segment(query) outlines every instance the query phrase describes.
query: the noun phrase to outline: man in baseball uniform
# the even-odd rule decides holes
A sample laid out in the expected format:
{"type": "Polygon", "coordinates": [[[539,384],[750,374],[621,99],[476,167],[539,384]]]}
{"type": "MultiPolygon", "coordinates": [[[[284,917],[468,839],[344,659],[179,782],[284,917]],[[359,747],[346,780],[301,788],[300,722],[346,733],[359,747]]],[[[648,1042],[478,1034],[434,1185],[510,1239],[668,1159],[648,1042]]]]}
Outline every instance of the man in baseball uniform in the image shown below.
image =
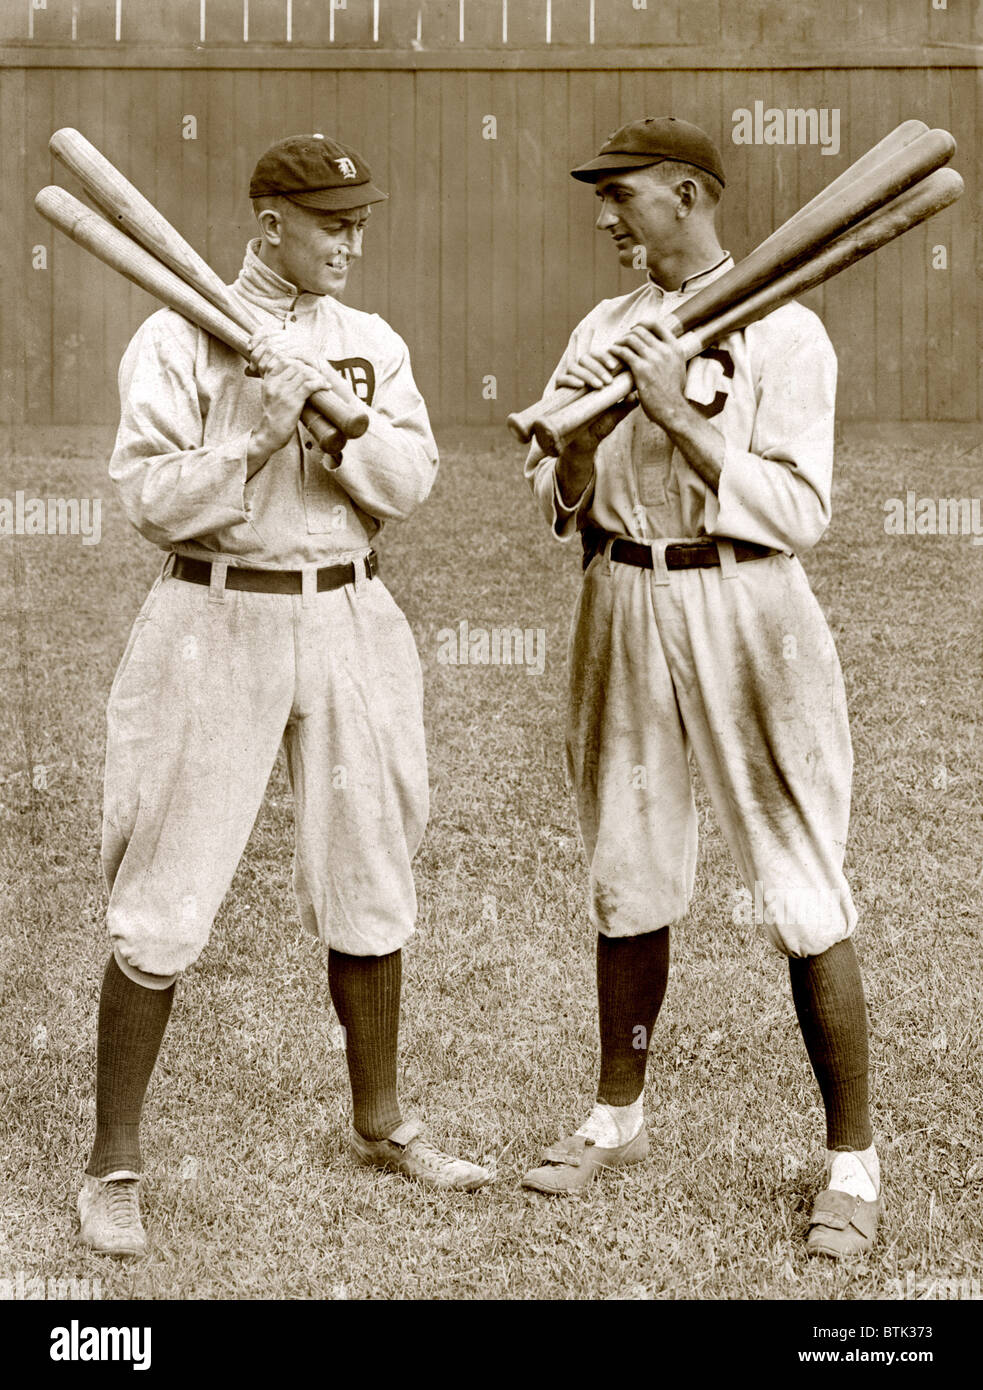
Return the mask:
{"type": "Polygon", "coordinates": [[[262,235],[249,244],[234,291],[269,320],[254,340],[250,375],[234,352],[168,309],[152,315],[136,333],[120,365],[121,421],[110,470],[129,520],[168,556],[134,626],[109,698],[103,846],[112,948],[99,1007],[96,1136],[79,1202],[83,1240],[97,1250],[139,1254],[147,1244],[138,1205],[140,1115],[179,976],[200,955],[251,831],[281,742],[285,747],[296,825],[294,882],[301,919],[327,947],[329,991],[345,1034],[354,1112],[353,1151],[361,1161],[416,1177],[433,1188],[472,1190],[490,1180],[486,1170],[441,1152],[399,1109],[396,1074],[402,947],[413,931],[416,906],[411,864],[429,815],[421,672],[409,625],[382,582],[370,542],[386,519],[404,517],[429,496],[438,455],[404,342],[380,317],[348,308],[338,300],[379,192],[359,154],[317,134],[287,138],[261,156],[249,189],[262,235]],[[307,397],[325,385],[323,362],[344,372],[373,413],[369,430],[335,454],[324,454],[298,419],[307,397]]]}
{"type": "Polygon", "coordinates": [[[554,458],[532,448],[525,473],[558,539],[582,538],[586,573],[574,620],[570,652],[567,760],[590,870],[590,914],[596,929],[601,1062],[596,1106],[580,1129],[548,1149],[524,1185],[549,1193],[581,1191],[601,1167],[633,1163],[648,1153],[641,1106],[647,1051],[667,982],[670,926],[687,912],[694,881],[698,829],[688,759],[696,761],[763,932],[788,959],[795,1008],[827,1113],[827,1183],[812,1212],[807,1248],[834,1256],[864,1251],[873,1242],[880,1210],[879,1168],[868,1115],[868,1055],[864,992],[852,938],[857,916],[842,869],[849,814],[852,762],[843,684],[832,637],[795,554],[816,544],[830,520],[836,360],[824,328],[812,311],[790,303],[687,364],[661,319],[734,264],[717,239],[714,214],[725,182],[719,152],[704,131],[681,120],[658,116],[624,126],[573,177],[593,185],[601,205],[596,228],[613,236],[621,265],[646,265],[646,282],[630,294],[601,302],[576,328],[549,385],[600,387],[627,366],[633,374],[639,408],[616,406],[554,458]]]}

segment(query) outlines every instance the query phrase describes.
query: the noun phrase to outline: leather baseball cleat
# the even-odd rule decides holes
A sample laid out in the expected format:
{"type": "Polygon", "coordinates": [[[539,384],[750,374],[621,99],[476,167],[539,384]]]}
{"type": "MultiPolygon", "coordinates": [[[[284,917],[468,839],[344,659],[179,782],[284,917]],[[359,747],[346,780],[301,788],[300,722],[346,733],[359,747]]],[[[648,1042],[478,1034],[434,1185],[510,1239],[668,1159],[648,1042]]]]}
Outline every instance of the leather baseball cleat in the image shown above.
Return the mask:
{"type": "Polygon", "coordinates": [[[647,1131],[643,1127],[638,1134],[624,1145],[610,1148],[601,1147],[583,1135],[575,1134],[560,1140],[542,1152],[543,1165],[526,1173],[522,1180],[523,1187],[549,1194],[569,1194],[582,1192],[602,1168],[622,1166],[642,1161],[649,1152],[647,1131]]]}
{"type": "Polygon", "coordinates": [[[140,1255],[147,1251],[147,1239],[141,1218],[138,1192],[140,1175],[129,1171],[119,1171],[102,1178],[86,1176],[78,1198],[78,1209],[81,1225],[81,1238],[84,1243],[99,1252],[122,1255],[140,1255]]]}
{"type": "Polygon", "coordinates": [[[820,1254],[836,1258],[866,1253],[873,1245],[883,1207],[883,1196],[879,1195],[875,1200],[869,1201],[835,1189],[827,1189],[817,1196],[811,1213],[807,1241],[807,1253],[811,1256],[820,1254]]]}
{"type": "Polygon", "coordinates": [[[385,1139],[377,1141],[367,1140],[355,1131],[352,1135],[351,1148],[354,1155],[361,1163],[414,1178],[430,1189],[454,1191],[474,1191],[492,1181],[494,1175],[483,1167],[445,1153],[437,1148],[423,1135],[420,1121],[406,1121],[385,1139]]]}

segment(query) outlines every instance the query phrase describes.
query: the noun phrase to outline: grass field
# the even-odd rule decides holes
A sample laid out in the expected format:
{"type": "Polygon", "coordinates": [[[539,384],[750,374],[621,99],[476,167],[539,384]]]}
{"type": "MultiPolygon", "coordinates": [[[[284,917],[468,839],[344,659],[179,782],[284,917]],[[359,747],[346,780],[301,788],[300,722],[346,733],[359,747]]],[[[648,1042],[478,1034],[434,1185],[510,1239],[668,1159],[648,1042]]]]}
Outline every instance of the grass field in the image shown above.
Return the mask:
{"type": "Polygon", "coordinates": [[[0,495],[103,497],[102,542],[84,547],[78,537],[0,538],[2,641],[0,829],[2,1024],[0,1031],[0,1277],[98,1278],[104,1298],[893,1298],[932,1278],[981,1278],[983,1262],[981,1096],[981,763],[978,730],[983,692],[983,549],[964,537],[885,536],[883,504],[888,497],[981,495],[981,452],[963,433],[935,431],[888,444],[850,435],[840,448],[832,528],[805,564],[837,640],[849,694],[857,764],[848,870],[861,914],[858,942],[871,1010],[874,1116],[889,1205],[876,1253],[844,1267],[805,1260],[802,1235],[821,1173],[822,1111],[795,1022],[784,961],[734,917],[738,879],[701,796],[702,853],[692,914],[675,932],[669,990],[654,1042],[646,1097],[653,1152],[647,1164],[599,1180],[583,1199],[553,1201],[522,1192],[517,1181],[543,1144],[574,1127],[590,1106],[595,1075],[594,941],[584,913],[586,875],[561,763],[566,633],[579,582],[578,555],[551,542],[521,479],[521,453],[504,437],[444,435],[442,473],[428,505],[380,539],[384,575],[415,631],[425,673],[433,816],[417,865],[420,929],[406,950],[402,1069],[404,1106],[465,1155],[497,1165],[497,1184],[471,1197],[444,1197],[356,1167],[346,1153],[347,1080],[320,948],[299,929],[290,892],[291,808],[281,764],[205,955],[182,982],[146,1108],[144,1209],[153,1247],[144,1259],[114,1262],[80,1247],[73,1204],[93,1130],[95,1009],[107,948],[98,853],[105,700],[131,624],[160,559],[128,526],[109,490],[102,442],[80,450],[66,432],[2,460],[0,495]],[[440,665],[437,633],[460,621],[546,630],[546,668],[440,665]]]}

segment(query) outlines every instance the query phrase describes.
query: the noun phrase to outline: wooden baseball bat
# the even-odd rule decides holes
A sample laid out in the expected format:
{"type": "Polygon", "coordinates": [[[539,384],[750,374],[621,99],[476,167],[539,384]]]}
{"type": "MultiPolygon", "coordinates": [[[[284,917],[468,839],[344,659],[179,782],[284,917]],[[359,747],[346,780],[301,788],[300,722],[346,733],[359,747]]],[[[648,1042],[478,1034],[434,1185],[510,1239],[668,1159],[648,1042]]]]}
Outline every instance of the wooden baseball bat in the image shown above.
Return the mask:
{"type": "MultiPolygon", "coordinates": [[[[133,282],[249,360],[250,334],[124,232],[59,186],[47,186],[37,193],[34,204],[39,213],[78,244],[133,282]]],[[[338,452],[347,437],[331,426],[309,401],[301,412],[301,420],[326,452],[338,452]]]]}
{"type": "MultiPolygon", "coordinates": [[[[938,169],[823,246],[810,259],[795,266],[680,337],[679,344],[687,359],[696,356],[712,343],[751,324],[801,294],[827,280],[957,200],[963,192],[963,180],[954,169],[938,169]]],[[[592,390],[579,400],[542,416],[534,425],[534,434],[539,447],[547,454],[559,454],[573,436],[616,403],[625,399],[635,387],[631,372],[624,371],[603,388],[592,390]]]]}
{"type": "Polygon", "coordinates": [[[929,128],[924,121],[912,119],[902,123],[859,158],[761,242],[756,250],[772,245],[791,226],[862,176],[910,145],[914,140],[928,132],[929,128]]]}
{"type": "Polygon", "coordinates": [[[820,246],[947,162],[955,150],[955,140],[946,130],[929,130],[886,161],[882,161],[799,218],[792,218],[766,245],[758,247],[739,264],[690,299],[677,316],[667,316],[668,324],[677,335],[709,320],[725,308],[803,260],[810,258],[820,246]]]}
{"type": "MultiPolygon", "coordinates": [[[[913,119],[902,123],[858,159],[761,243],[752,254],[757,255],[767,248],[781,247],[788,235],[803,219],[906,148],[928,131],[927,125],[919,120],[913,119]]],[[[513,434],[523,442],[531,440],[533,423],[547,413],[588,394],[590,388],[560,388],[522,411],[510,415],[507,422],[513,434]]],[[[744,265],[741,261],[734,271],[744,265]]]]}
{"type": "MultiPolygon", "coordinates": [[[[87,192],[114,222],[250,335],[266,325],[261,315],[235,295],[208,264],[161,214],[80,132],[68,126],[55,132],[48,143],[53,154],[80,179],[87,192]]],[[[322,366],[332,390],[315,392],[311,400],[316,412],[350,438],[363,435],[370,424],[370,412],[338,371],[326,363],[322,366]]]]}

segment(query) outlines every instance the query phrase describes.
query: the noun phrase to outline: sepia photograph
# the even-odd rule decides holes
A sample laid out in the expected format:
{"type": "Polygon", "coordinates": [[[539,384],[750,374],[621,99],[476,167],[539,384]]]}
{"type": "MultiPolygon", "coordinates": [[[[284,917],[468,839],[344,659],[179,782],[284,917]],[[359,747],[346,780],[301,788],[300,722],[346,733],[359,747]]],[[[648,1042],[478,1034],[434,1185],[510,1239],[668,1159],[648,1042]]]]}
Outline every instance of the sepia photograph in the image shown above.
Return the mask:
{"type": "MultiPolygon", "coordinates": [[[[670,1303],[697,1335],[708,1302],[766,1342],[761,1363],[962,1364],[971,1303],[983,1299],[983,83],[983,3],[960,0],[0,0],[0,1076],[0,1300],[34,1367],[74,1361],[177,1370],[189,1305],[211,1303],[230,1340],[217,1366],[250,1368],[248,1305],[324,1303],[670,1303]]],[[[723,1333],[704,1364],[731,1366],[723,1333]]]]}

